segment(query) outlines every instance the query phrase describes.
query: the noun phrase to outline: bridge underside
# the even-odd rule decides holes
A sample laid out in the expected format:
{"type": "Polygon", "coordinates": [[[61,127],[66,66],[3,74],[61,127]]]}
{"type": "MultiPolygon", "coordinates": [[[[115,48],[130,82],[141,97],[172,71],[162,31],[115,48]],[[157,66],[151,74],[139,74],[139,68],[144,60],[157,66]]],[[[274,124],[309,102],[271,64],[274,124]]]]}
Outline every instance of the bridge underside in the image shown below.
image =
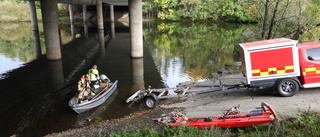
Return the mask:
{"type": "MultiPolygon", "coordinates": [[[[77,5],[96,5],[96,2],[99,1],[100,1],[107,4],[117,6],[128,6],[128,0],[57,0],[58,3],[72,4],[77,5]]],[[[26,1],[41,1],[39,0],[23,0],[26,1]]]]}

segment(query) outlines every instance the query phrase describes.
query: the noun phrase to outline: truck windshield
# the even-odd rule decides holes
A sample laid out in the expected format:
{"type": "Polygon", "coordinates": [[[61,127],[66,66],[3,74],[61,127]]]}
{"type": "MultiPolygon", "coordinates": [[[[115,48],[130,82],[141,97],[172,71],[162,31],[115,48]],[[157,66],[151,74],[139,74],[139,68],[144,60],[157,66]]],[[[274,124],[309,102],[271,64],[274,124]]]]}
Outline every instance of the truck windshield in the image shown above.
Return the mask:
{"type": "Polygon", "coordinates": [[[320,60],[320,48],[312,48],[314,49],[310,49],[306,50],[307,56],[309,60],[320,60]]]}

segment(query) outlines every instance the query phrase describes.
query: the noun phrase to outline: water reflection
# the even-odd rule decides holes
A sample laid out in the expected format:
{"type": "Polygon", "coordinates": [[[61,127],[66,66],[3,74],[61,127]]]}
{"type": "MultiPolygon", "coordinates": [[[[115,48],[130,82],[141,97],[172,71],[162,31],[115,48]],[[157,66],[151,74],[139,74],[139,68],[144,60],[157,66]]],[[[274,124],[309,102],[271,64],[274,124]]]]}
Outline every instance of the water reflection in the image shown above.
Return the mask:
{"type": "Polygon", "coordinates": [[[33,30],[34,42],[34,46],[36,54],[36,59],[39,59],[40,58],[42,54],[41,53],[41,49],[40,38],[39,31],[37,30],[33,30]]]}
{"type": "Polygon", "coordinates": [[[65,81],[64,80],[63,69],[62,62],[61,60],[58,60],[54,61],[48,61],[47,63],[49,72],[48,75],[49,73],[50,82],[52,86],[54,91],[56,91],[60,89],[63,84],[64,86],[65,81]]]}
{"type": "MultiPolygon", "coordinates": [[[[13,69],[21,67],[25,63],[35,59],[39,57],[41,53],[41,48],[39,47],[34,47],[34,40],[33,38],[34,34],[31,28],[31,27],[30,23],[0,23],[0,67],[0,76],[3,72],[4,73],[13,69]],[[34,49],[36,48],[37,50],[34,49]]],[[[35,43],[38,44],[40,43],[35,43]]]]}
{"type": "Polygon", "coordinates": [[[227,66],[232,66],[232,63],[239,60],[236,54],[238,44],[244,41],[245,37],[242,33],[247,29],[247,25],[236,24],[232,24],[202,23],[153,23],[144,25],[147,26],[144,31],[144,35],[151,52],[161,76],[169,86],[175,86],[178,82],[192,80],[198,81],[211,78],[209,74],[218,70],[226,70],[233,71],[233,68],[227,66]]]}
{"type": "Polygon", "coordinates": [[[130,88],[130,93],[134,93],[140,89],[145,89],[144,80],[144,67],[143,58],[134,58],[130,61],[132,61],[132,76],[133,82],[131,90],[130,88]]]}

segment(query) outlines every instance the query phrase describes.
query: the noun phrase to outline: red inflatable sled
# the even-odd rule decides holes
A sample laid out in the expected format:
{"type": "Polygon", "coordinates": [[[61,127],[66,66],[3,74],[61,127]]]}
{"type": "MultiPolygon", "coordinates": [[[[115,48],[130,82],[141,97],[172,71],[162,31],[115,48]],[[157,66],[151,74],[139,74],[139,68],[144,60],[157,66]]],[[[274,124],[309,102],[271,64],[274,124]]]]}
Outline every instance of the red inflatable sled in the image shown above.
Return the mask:
{"type": "Polygon", "coordinates": [[[263,124],[274,121],[274,120],[278,120],[278,117],[274,110],[271,107],[271,106],[264,102],[262,102],[260,107],[251,111],[252,112],[246,113],[240,113],[237,109],[240,107],[233,107],[223,114],[225,115],[208,117],[203,116],[197,117],[189,117],[191,118],[184,117],[182,113],[178,114],[170,115],[173,117],[168,118],[167,116],[166,118],[162,117],[154,120],[158,122],[165,123],[169,126],[177,127],[180,126],[186,126],[195,127],[199,129],[223,128],[229,128],[244,127],[263,124]]]}

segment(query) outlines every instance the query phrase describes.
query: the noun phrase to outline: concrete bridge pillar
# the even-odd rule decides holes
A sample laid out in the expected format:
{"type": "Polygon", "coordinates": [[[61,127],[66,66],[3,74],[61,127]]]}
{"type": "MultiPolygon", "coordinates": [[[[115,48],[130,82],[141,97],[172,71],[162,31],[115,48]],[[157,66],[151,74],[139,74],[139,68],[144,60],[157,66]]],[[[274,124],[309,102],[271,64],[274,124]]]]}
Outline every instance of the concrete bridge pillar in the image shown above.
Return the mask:
{"type": "Polygon", "coordinates": [[[29,1],[30,14],[31,18],[32,27],[34,38],[34,45],[36,53],[36,57],[39,58],[40,58],[41,54],[40,35],[39,37],[38,23],[37,16],[36,12],[35,3],[34,1],[29,1]]]}
{"type": "Polygon", "coordinates": [[[110,21],[112,22],[116,21],[114,19],[114,5],[110,5],[110,21]]]}
{"type": "Polygon", "coordinates": [[[142,19],[142,0],[129,0],[129,23],[130,27],[131,53],[131,57],[134,58],[142,58],[143,56],[143,33],[142,28],[143,30],[142,19]]]}
{"type": "Polygon", "coordinates": [[[102,5],[102,1],[97,1],[96,5],[97,13],[97,17],[98,29],[100,30],[104,29],[103,20],[103,12],[102,5]]]}
{"type": "Polygon", "coordinates": [[[145,89],[144,74],[144,67],[143,67],[144,65],[143,58],[133,58],[131,59],[132,65],[132,77],[133,81],[131,89],[130,88],[130,93],[135,93],[137,90],[141,89],[145,89]]]}
{"type": "Polygon", "coordinates": [[[46,47],[46,51],[47,59],[50,60],[60,60],[61,58],[60,39],[59,30],[58,9],[57,4],[57,0],[41,0],[41,7],[43,24],[44,30],[44,34],[46,47]]]}
{"type": "Polygon", "coordinates": [[[74,17],[73,10],[73,6],[70,4],[68,5],[69,9],[70,23],[74,23],[74,17]]]}
{"type": "Polygon", "coordinates": [[[83,18],[83,22],[86,23],[87,23],[87,7],[88,6],[84,5],[82,7],[83,18]]]}
{"type": "Polygon", "coordinates": [[[83,20],[84,26],[84,30],[85,38],[89,37],[88,36],[88,32],[87,19],[87,6],[86,5],[82,5],[83,20]]]}

